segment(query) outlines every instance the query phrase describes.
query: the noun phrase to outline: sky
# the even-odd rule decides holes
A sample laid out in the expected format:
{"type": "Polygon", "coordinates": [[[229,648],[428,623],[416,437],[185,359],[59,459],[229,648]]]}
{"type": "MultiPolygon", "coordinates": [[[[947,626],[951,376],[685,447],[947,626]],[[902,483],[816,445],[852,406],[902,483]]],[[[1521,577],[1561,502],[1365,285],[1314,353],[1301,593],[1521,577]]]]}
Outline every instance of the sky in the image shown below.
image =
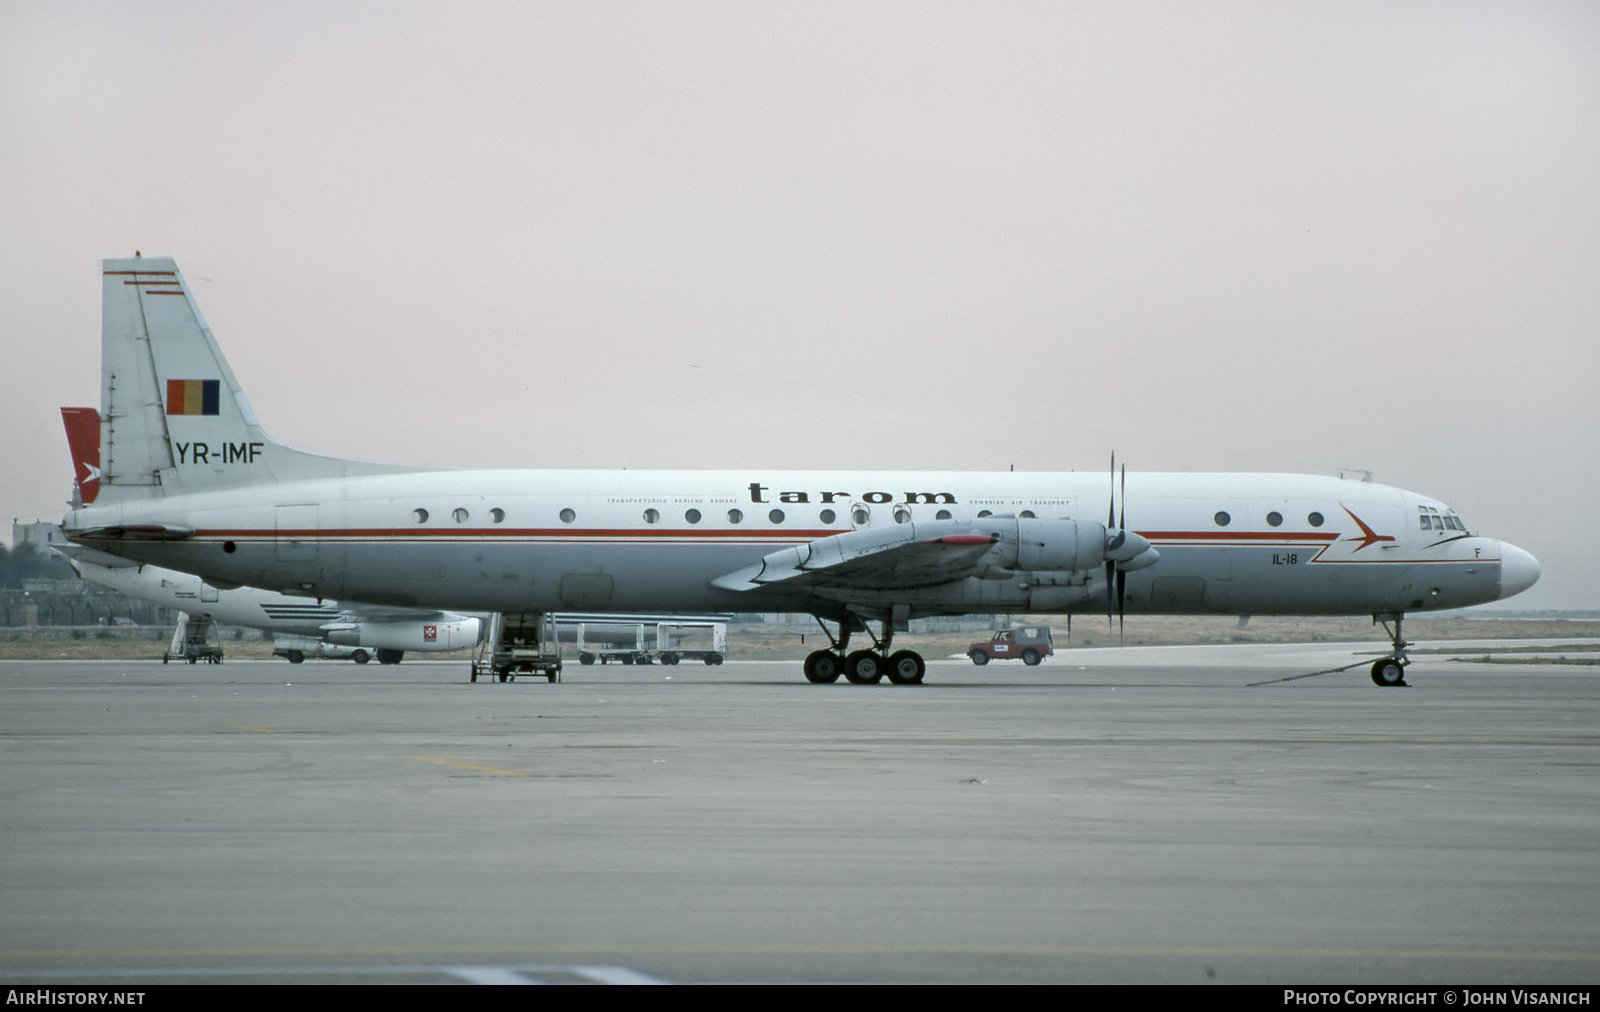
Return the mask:
{"type": "Polygon", "coordinates": [[[1600,540],[1585,525],[1600,494],[1600,5],[1585,2],[939,3],[188,3],[0,1],[0,515],[58,518],[72,482],[58,406],[98,404],[100,259],[142,253],[176,258],[265,428],[282,442],[337,456],[436,466],[1104,470],[1112,451],[1133,470],[1334,472],[1347,467],[1448,502],[1475,530],[1533,551],[1544,578],[1508,606],[1600,608],[1600,540]]]}

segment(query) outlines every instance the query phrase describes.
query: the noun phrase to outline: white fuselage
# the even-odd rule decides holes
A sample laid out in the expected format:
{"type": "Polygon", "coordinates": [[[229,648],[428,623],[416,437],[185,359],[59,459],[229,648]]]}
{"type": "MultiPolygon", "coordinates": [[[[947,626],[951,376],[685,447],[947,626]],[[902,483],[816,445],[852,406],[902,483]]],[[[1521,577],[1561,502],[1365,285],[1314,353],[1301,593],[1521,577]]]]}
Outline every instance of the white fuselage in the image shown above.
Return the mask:
{"type": "MultiPolygon", "coordinates": [[[[426,471],[236,487],[141,499],[77,510],[65,522],[69,535],[112,553],[221,581],[312,597],[461,611],[800,611],[875,615],[899,605],[909,616],[985,612],[1105,612],[1108,579],[1100,566],[1050,572],[1005,571],[893,591],[776,585],[737,591],[713,583],[775,551],[852,531],[947,520],[981,529],[990,515],[1105,521],[1112,487],[1104,473],[605,471],[426,471]],[[141,524],[180,532],[160,541],[130,532],[141,524]],[[104,537],[85,536],[95,529],[122,532],[104,537]]],[[[1374,614],[1466,606],[1510,596],[1535,582],[1539,564],[1525,552],[1497,540],[1469,535],[1440,502],[1394,487],[1329,477],[1277,474],[1128,474],[1116,497],[1128,529],[1141,535],[1160,553],[1157,563],[1126,575],[1126,610],[1131,613],[1374,614]]]]}

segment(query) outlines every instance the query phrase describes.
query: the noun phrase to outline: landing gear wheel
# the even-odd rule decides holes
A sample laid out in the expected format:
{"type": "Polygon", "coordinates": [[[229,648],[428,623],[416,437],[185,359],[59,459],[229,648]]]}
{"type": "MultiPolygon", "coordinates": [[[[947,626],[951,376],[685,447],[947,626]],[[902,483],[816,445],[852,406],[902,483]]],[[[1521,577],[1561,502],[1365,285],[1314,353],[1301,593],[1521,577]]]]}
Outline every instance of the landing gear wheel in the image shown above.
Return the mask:
{"type": "Polygon", "coordinates": [[[289,650],[286,655],[286,659],[292,664],[302,664],[305,658],[302,651],[298,650],[289,650]]]}
{"type": "Polygon", "coordinates": [[[579,653],[579,663],[586,666],[595,664],[595,657],[592,653],[586,652],[579,653]]]}
{"type": "Polygon", "coordinates": [[[352,654],[351,658],[356,664],[361,665],[367,664],[370,658],[368,654],[365,650],[357,650],[352,654]]]}
{"type": "Polygon", "coordinates": [[[837,681],[841,672],[841,661],[837,654],[824,650],[819,650],[808,655],[804,663],[804,672],[808,681],[819,684],[832,683],[837,681]]]}
{"type": "Polygon", "coordinates": [[[925,662],[921,655],[912,650],[903,650],[890,655],[887,664],[887,676],[892,683],[900,685],[921,684],[925,674],[925,662]]]}
{"type": "Polygon", "coordinates": [[[1030,648],[1024,650],[1021,655],[1024,664],[1030,666],[1036,666],[1041,662],[1041,658],[1037,651],[1030,648]]]}
{"type": "Polygon", "coordinates": [[[844,674],[847,680],[854,684],[876,684],[882,679],[887,664],[883,657],[869,650],[861,650],[851,654],[845,659],[844,674]]]}
{"type": "Polygon", "coordinates": [[[1392,658],[1385,658],[1374,663],[1371,668],[1371,680],[1380,687],[1402,687],[1407,685],[1404,679],[1404,665],[1392,658]]]}

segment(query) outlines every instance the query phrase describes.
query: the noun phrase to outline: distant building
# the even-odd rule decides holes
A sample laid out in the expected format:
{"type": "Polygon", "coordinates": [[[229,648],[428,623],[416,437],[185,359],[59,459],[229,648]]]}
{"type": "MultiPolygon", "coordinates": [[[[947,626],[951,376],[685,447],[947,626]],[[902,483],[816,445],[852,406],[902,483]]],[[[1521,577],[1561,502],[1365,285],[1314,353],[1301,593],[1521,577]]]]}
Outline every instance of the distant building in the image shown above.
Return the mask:
{"type": "Polygon", "coordinates": [[[14,518],[12,530],[11,547],[13,551],[25,545],[29,545],[42,552],[47,552],[53,547],[68,543],[59,524],[45,521],[29,522],[22,522],[14,518]]]}

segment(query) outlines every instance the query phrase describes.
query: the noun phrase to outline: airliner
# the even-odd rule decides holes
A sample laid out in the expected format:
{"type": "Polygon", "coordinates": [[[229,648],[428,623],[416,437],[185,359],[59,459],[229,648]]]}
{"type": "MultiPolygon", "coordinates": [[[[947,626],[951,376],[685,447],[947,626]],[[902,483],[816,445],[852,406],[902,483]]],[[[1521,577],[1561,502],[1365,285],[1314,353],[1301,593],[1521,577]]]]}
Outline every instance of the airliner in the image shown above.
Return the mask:
{"type": "Polygon", "coordinates": [[[831,644],[804,659],[809,681],[920,683],[927,667],[917,651],[892,649],[893,637],[917,617],[977,613],[1092,614],[1370,615],[1390,630],[1393,652],[1371,665],[1372,680],[1380,686],[1405,685],[1404,615],[1500,600],[1525,590],[1539,578],[1539,562],[1518,547],[1473,533],[1457,513],[1433,498],[1368,481],[1316,475],[1167,473],[1052,473],[627,470],[454,470],[369,463],[300,452],[266,436],[173,259],[137,256],[103,262],[102,459],[97,496],[63,521],[70,540],[120,557],[196,574],[217,587],[252,586],[301,597],[467,612],[637,611],[794,612],[814,615],[831,644]],[[872,646],[850,651],[852,633],[867,635],[872,646]]]}

